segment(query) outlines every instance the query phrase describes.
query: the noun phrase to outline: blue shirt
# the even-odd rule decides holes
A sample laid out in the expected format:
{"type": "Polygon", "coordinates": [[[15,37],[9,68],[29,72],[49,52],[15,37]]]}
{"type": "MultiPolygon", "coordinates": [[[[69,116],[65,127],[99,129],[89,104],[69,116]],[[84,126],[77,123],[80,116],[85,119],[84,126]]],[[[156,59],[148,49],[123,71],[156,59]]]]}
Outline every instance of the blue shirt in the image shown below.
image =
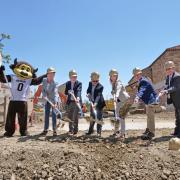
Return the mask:
{"type": "Polygon", "coordinates": [[[53,81],[49,83],[47,80],[47,78],[45,78],[44,80],[43,78],[42,89],[42,93],[43,97],[47,97],[52,103],[57,103],[59,99],[58,88],[58,84],[54,81],[53,81]]]}
{"type": "Polygon", "coordinates": [[[155,90],[151,82],[146,77],[142,77],[139,81],[139,85],[137,94],[136,95],[137,97],[143,101],[146,105],[151,104],[156,102],[157,94],[155,91],[155,90]]]}

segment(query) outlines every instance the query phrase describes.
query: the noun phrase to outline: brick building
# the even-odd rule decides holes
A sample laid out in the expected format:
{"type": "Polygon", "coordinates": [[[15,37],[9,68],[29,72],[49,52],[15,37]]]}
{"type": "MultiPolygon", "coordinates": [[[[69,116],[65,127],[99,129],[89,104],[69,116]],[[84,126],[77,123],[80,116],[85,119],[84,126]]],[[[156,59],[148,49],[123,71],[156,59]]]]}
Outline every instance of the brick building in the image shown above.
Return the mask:
{"type": "MultiPolygon", "coordinates": [[[[180,45],[174,47],[168,48],[156,59],[155,60],[151,65],[147,67],[142,70],[144,76],[145,76],[151,79],[157,92],[164,88],[163,87],[165,83],[165,78],[166,74],[164,66],[165,62],[169,61],[170,60],[174,62],[176,67],[176,71],[179,72],[180,72],[180,45]]],[[[133,78],[127,83],[130,84],[126,87],[128,92],[130,93],[132,99],[133,99],[137,90],[137,88],[134,88],[136,84],[137,83],[133,84],[135,81],[133,78]]],[[[161,104],[166,106],[166,97],[163,97],[161,100],[161,104]]]]}

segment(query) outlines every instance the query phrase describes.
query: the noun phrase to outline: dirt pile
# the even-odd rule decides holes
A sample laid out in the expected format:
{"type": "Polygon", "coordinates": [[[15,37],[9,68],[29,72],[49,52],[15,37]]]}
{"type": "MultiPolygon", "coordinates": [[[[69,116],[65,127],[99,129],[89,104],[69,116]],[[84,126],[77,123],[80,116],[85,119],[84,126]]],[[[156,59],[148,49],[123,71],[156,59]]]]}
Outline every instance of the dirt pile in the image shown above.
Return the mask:
{"type": "Polygon", "coordinates": [[[168,143],[171,136],[168,136],[172,130],[168,129],[164,129],[162,130],[157,130],[156,138],[151,141],[142,141],[140,138],[142,131],[128,131],[128,135],[124,142],[115,139],[110,136],[112,132],[109,131],[103,132],[103,137],[101,138],[94,136],[86,136],[81,131],[78,137],[69,136],[62,132],[56,137],[52,137],[50,132],[46,137],[38,135],[39,132],[34,131],[34,135],[27,137],[20,137],[17,135],[12,138],[0,138],[1,147],[0,150],[0,179],[18,179],[32,179],[37,180],[41,179],[54,180],[88,179],[93,180],[97,179],[134,180],[166,179],[173,180],[180,179],[180,153],[176,151],[168,151],[168,143]]]}

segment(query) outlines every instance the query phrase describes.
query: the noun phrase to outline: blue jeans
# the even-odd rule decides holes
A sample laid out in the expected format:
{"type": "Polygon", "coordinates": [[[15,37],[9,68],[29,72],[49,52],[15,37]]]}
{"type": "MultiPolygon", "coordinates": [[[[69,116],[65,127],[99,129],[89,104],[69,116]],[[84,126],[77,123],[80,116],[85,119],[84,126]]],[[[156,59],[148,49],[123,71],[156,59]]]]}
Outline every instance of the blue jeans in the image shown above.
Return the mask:
{"type": "Polygon", "coordinates": [[[53,109],[50,104],[47,102],[45,106],[45,121],[44,130],[48,130],[49,128],[49,121],[50,113],[51,107],[52,109],[52,124],[54,132],[56,129],[56,120],[57,118],[55,113],[53,109]]]}

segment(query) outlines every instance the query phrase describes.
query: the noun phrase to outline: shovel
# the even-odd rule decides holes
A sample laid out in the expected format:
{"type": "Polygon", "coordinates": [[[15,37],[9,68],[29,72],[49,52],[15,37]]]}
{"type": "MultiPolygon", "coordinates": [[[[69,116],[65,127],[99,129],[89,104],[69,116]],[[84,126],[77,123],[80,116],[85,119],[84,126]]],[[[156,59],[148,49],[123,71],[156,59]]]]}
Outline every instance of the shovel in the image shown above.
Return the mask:
{"type": "Polygon", "coordinates": [[[93,115],[94,113],[95,119],[91,118],[90,117],[90,122],[94,122],[98,124],[102,125],[105,123],[102,121],[98,120],[97,116],[97,112],[94,106],[93,107],[93,103],[90,99],[90,103],[92,110],[93,115]]]}
{"type": "Polygon", "coordinates": [[[115,94],[113,94],[113,98],[114,112],[114,118],[110,120],[112,121],[115,122],[122,120],[121,119],[118,114],[117,109],[117,103],[115,94]]]}
{"type": "Polygon", "coordinates": [[[84,114],[82,110],[81,105],[77,100],[77,98],[75,96],[73,91],[69,91],[68,93],[73,97],[74,101],[75,101],[80,113],[80,118],[83,118],[84,116],[84,114]]]}
{"type": "Polygon", "coordinates": [[[53,108],[54,113],[55,111],[56,116],[59,115],[60,115],[60,121],[58,125],[57,126],[58,128],[61,124],[61,128],[64,127],[64,123],[61,123],[61,121],[68,122],[72,122],[72,121],[66,118],[63,118],[62,113],[59,109],[55,107],[54,109],[54,104],[46,97],[44,97],[45,100],[50,103],[50,104],[53,108]]]}

